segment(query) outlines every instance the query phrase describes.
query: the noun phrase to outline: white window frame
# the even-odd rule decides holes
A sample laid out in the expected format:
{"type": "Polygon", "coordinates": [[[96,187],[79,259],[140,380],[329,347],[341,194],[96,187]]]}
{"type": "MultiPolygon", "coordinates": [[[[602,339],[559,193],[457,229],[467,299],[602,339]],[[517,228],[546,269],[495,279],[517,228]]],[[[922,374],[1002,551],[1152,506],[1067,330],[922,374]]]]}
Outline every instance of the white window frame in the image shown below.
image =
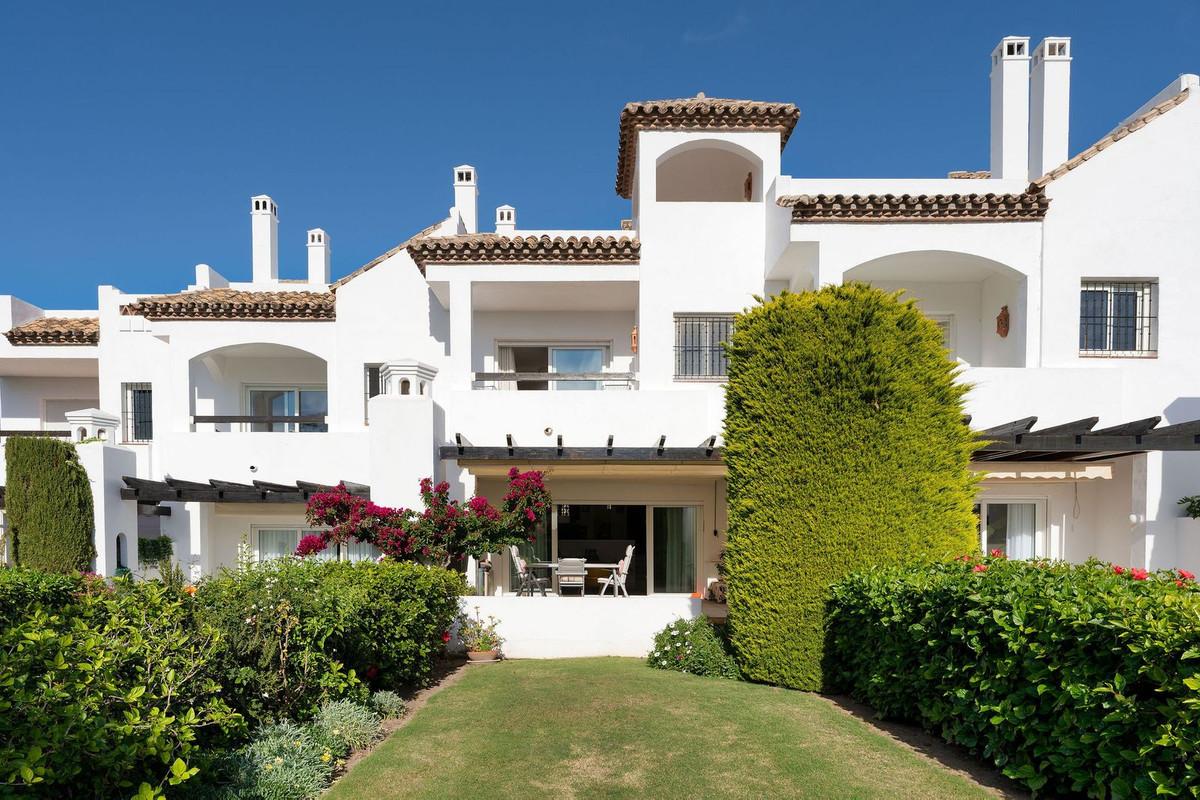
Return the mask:
{"type": "Polygon", "coordinates": [[[944,345],[949,352],[951,360],[958,361],[957,342],[956,315],[949,313],[931,313],[926,315],[929,319],[939,326],[943,334],[943,341],[944,345]]]}
{"type": "Polygon", "coordinates": [[[1024,496],[1002,497],[986,497],[976,498],[975,503],[980,509],[978,518],[979,522],[977,531],[981,550],[985,555],[989,552],[987,542],[987,506],[995,505],[1033,504],[1035,508],[1034,558],[1050,558],[1050,545],[1047,521],[1048,497],[1024,496]]]}
{"type": "MultiPolygon", "coordinates": [[[[364,425],[369,425],[369,402],[372,397],[383,393],[383,387],[381,370],[383,365],[382,362],[369,362],[363,364],[363,381],[364,379],[363,391],[364,395],[363,420],[364,425]],[[370,394],[370,370],[376,370],[379,372],[378,383],[379,392],[375,395],[370,394]]],[[[327,394],[328,399],[328,389],[327,394]]]]}
{"type": "MultiPolygon", "coordinates": [[[[534,348],[545,347],[547,351],[547,373],[554,373],[551,350],[558,349],[601,349],[602,355],[601,372],[610,372],[612,361],[612,340],[590,340],[544,339],[532,340],[498,339],[494,341],[493,362],[493,372],[500,372],[499,366],[501,362],[500,349],[504,347],[513,348],[534,348]]],[[[547,390],[555,392],[557,383],[549,380],[547,390]]],[[[602,380],[596,390],[603,390],[605,386],[602,380]]],[[[513,381],[513,390],[517,390],[513,381]]]]}

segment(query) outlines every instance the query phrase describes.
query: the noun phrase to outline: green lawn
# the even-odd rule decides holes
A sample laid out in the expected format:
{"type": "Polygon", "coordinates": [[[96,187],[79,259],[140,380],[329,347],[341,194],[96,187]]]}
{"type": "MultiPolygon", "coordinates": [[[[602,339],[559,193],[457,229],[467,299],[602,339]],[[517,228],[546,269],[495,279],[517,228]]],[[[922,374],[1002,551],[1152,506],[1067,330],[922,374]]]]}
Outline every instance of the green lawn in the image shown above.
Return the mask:
{"type": "Polygon", "coordinates": [[[331,798],[648,798],[989,798],[983,789],[908,750],[816,696],[768,687],[653,670],[632,659],[601,658],[551,661],[515,661],[471,666],[459,682],[435,694],[413,719],[333,786],[331,798]]]}

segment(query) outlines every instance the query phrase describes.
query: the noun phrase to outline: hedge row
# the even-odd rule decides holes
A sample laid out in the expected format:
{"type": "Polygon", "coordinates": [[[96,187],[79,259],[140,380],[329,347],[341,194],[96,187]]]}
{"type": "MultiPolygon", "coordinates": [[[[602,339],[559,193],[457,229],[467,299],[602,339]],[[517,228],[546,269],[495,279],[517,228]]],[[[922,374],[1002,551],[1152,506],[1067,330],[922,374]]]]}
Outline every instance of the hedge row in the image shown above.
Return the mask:
{"type": "Polygon", "coordinates": [[[939,327],[897,295],[858,283],[797,294],[784,293],[736,317],[730,344],[725,424],[729,527],[725,562],[731,643],[747,678],[799,689],[820,690],[825,602],[831,585],[851,570],[919,557],[946,558],[978,549],[977,524],[972,512],[976,480],[968,466],[976,441],[965,421],[962,400],[967,388],[955,379],[956,367],[946,354],[939,327]]]}
{"type": "Polygon", "coordinates": [[[62,573],[87,570],[95,554],[93,539],[93,504],[89,479],[73,444],[48,437],[10,437],[5,444],[6,478],[5,512],[10,531],[12,552],[15,563],[34,569],[62,573]]]}
{"type": "Polygon", "coordinates": [[[930,566],[879,568],[851,575],[835,586],[830,607],[826,666],[829,682],[889,717],[918,722],[947,741],[967,747],[1040,794],[1104,797],[1200,796],[1200,593],[1189,573],[1150,573],[1093,562],[1081,565],[988,559],[930,566]]]}

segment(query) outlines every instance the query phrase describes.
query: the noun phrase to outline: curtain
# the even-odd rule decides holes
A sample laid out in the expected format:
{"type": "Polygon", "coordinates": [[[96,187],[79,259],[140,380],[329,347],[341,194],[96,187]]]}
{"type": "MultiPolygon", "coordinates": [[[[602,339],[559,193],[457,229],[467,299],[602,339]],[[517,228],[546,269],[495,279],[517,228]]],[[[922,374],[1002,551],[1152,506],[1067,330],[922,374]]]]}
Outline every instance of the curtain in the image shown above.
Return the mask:
{"type": "Polygon", "coordinates": [[[697,509],[693,507],[654,507],[653,520],[654,592],[659,593],[691,593],[695,591],[695,543],[697,509]]]}
{"type": "MultiPolygon", "coordinates": [[[[512,346],[501,346],[498,348],[497,371],[502,372],[515,372],[515,358],[512,346]]],[[[496,386],[497,389],[506,390],[515,390],[517,386],[515,381],[499,381],[496,386]]]]}
{"type": "Polygon", "coordinates": [[[258,531],[258,555],[260,562],[293,554],[299,541],[299,533],[294,529],[263,529],[258,531]]]}
{"type": "Polygon", "coordinates": [[[1014,503],[1008,505],[1006,554],[1009,559],[1026,559],[1033,558],[1035,554],[1036,516],[1036,504],[1030,503],[1014,503]]]}

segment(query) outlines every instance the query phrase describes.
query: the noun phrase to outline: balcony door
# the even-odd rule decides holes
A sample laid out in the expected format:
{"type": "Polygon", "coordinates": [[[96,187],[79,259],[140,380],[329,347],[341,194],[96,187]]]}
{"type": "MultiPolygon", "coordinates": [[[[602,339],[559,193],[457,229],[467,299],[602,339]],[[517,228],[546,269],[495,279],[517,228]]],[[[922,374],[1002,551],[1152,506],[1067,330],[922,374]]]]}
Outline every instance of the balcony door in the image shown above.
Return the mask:
{"type": "MultiPolygon", "coordinates": [[[[260,417],[324,417],[327,413],[327,390],[323,387],[250,387],[247,391],[247,407],[249,416],[260,417]]],[[[254,432],[325,432],[328,424],[312,422],[295,423],[285,422],[251,422],[248,428],[254,432]]]]}
{"type": "MultiPolygon", "coordinates": [[[[497,362],[500,372],[555,374],[599,373],[603,371],[608,357],[608,349],[605,345],[585,344],[514,345],[499,345],[497,355],[497,362]]],[[[604,387],[601,380],[521,380],[501,382],[498,388],[522,391],[544,391],[599,390],[604,387]]]]}

